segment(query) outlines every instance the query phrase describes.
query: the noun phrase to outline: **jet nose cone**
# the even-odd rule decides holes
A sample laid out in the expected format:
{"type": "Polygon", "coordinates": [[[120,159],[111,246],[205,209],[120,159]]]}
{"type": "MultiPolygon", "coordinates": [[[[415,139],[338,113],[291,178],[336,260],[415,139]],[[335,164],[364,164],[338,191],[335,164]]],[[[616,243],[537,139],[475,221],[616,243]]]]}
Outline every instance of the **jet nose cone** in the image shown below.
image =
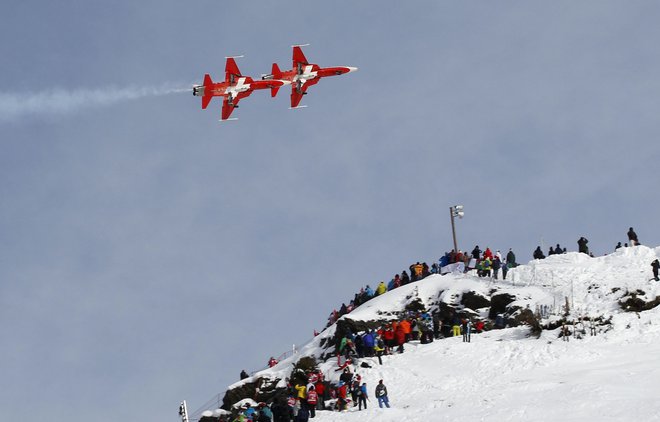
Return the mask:
{"type": "Polygon", "coordinates": [[[349,73],[357,71],[359,69],[356,67],[346,67],[350,70],[348,70],[349,73]]]}

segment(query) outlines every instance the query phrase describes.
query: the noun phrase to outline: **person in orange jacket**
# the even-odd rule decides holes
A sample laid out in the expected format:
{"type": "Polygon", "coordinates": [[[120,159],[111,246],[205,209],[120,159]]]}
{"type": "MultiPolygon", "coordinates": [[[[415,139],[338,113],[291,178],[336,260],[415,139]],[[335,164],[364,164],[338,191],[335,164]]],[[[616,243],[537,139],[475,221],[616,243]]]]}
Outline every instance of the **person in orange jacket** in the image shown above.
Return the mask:
{"type": "Polygon", "coordinates": [[[413,268],[416,280],[417,280],[421,279],[423,270],[423,265],[419,262],[417,262],[417,263],[413,265],[413,268]]]}
{"type": "Polygon", "coordinates": [[[403,331],[405,335],[406,342],[410,340],[411,336],[411,322],[406,319],[402,319],[404,320],[400,321],[399,326],[402,327],[403,331]]]}

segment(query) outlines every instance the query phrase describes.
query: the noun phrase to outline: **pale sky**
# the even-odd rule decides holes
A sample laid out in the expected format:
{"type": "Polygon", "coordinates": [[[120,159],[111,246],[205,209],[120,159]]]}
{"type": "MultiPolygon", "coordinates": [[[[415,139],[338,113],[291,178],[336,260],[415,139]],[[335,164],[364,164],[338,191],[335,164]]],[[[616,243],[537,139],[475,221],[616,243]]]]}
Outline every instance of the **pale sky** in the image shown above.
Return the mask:
{"type": "Polygon", "coordinates": [[[193,410],[236,380],[241,369],[253,371],[324,326],[328,314],[365,285],[387,280],[417,260],[431,262],[452,247],[448,207],[463,203],[466,217],[457,223],[459,248],[513,249],[524,263],[537,245],[561,245],[576,251],[578,237],[586,236],[595,255],[609,253],[632,225],[645,245],[660,245],[657,228],[660,114],[660,5],[652,2],[596,1],[573,2],[339,1],[322,3],[193,1],[189,2],[49,2],[25,0],[0,4],[0,206],[0,316],[4,336],[0,352],[0,406],[5,414],[22,421],[119,420],[177,420],[177,404],[186,398],[193,410]],[[257,91],[234,112],[235,122],[220,123],[220,101],[214,100],[206,111],[189,92],[165,93],[200,83],[205,72],[222,79],[225,55],[246,55],[237,62],[244,74],[259,78],[276,60],[284,70],[291,65],[291,45],[303,43],[307,59],[322,66],[358,66],[359,72],[320,81],[302,101],[308,108],[290,111],[286,88],[276,99],[257,91]]]}

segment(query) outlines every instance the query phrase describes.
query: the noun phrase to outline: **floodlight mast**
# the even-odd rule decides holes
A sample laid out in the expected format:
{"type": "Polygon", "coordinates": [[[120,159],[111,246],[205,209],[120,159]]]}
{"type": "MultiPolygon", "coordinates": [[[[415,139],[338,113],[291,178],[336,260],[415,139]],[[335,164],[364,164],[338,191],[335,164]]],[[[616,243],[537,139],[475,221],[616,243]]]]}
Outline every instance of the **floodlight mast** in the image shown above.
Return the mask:
{"type": "Polygon", "coordinates": [[[185,400],[180,404],[179,409],[179,414],[182,420],[182,422],[189,422],[187,406],[187,404],[185,400]]]}
{"type": "Polygon", "coordinates": [[[461,218],[464,216],[463,205],[456,205],[449,208],[451,221],[453,239],[454,247],[454,252],[458,254],[457,240],[456,238],[455,223],[454,221],[455,217],[461,218]]]}

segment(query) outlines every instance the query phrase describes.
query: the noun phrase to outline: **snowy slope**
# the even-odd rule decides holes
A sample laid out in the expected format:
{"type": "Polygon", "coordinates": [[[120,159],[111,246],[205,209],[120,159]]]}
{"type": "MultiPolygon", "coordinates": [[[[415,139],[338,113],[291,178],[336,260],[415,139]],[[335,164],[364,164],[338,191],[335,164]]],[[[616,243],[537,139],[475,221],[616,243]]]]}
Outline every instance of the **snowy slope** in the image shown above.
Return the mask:
{"type": "MultiPolygon", "coordinates": [[[[628,291],[636,291],[638,295],[648,301],[660,295],[660,283],[651,280],[650,262],[660,254],[660,249],[640,247],[622,249],[606,257],[592,258],[576,253],[552,256],[542,261],[534,261],[510,271],[507,281],[494,281],[463,275],[431,276],[421,281],[407,285],[371,300],[344,317],[356,320],[386,319],[383,313],[398,311],[415,296],[427,304],[440,299],[453,304],[466,290],[486,293],[493,289],[516,294],[521,306],[554,305],[557,315],[568,296],[572,311],[569,319],[587,316],[611,318],[611,325],[600,326],[598,335],[563,341],[558,335],[560,330],[544,331],[540,338],[530,337],[526,327],[495,330],[472,336],[472,343],[463,343],[461,338],[451,338],[424,345],[414,342],[407,344],[405,353],[383,357],[383,365],[379,366],[375,358],[367,359],[373,368],[358,368],[372,395],[378,380],[383,379],[389,391],[392,408],[380,410],[373,398],[369,410],[359,412],[353,409],[343,413],[318,412],[317,421],[441,421],[448,420],[489,421],[545,421],[568,420],[645,421],[660,420],[660,402],[655,399],[660,388],[660,308],[639,313],[623,312],[618,302],[628,291]]],[[[321,355],[320,341],[335,334],[333,325],[319,335],[296,355],[270,369],[257,373],[255,377],[286,378],[294,362],[304,355],[321,355]]],[[[319,365],[329,380],[338,379],[334,360],[319,365]]]]}

